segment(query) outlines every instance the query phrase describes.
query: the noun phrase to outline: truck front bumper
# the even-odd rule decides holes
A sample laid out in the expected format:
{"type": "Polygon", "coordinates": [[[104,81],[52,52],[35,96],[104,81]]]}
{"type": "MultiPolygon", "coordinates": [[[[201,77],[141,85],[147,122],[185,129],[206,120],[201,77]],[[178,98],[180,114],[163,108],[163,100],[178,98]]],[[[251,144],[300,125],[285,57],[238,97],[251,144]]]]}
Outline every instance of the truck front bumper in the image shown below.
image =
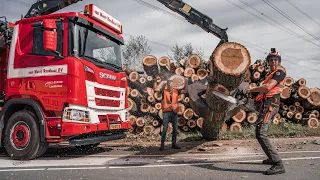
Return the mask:
{"type": "Polygon", "coordinates": [[[81,137],[73,138],[68,140],[70,146],[79,146],[95,144],[103,142],[116,140],[125,138],[126,136],[126,134],[124,133],[117,133],[113,134],[107,135],[102,135],[90,137],[91,136],[85,137],[81,137]]]}

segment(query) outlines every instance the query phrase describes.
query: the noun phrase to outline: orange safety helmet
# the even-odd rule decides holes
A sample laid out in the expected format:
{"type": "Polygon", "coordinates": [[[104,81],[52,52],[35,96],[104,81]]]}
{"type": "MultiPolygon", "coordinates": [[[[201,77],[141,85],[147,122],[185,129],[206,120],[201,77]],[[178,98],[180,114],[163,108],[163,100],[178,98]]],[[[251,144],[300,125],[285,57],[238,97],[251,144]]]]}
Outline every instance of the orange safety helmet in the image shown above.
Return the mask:
{"type": "Polygon", "coordinates": [[[275,57],[279,59],[279,62],[281,62],[281,57],[280,53],[276,51],[276,48],[271,48],[271,51],[266,58],[267,62],[269,62],[269,60],[271,57],[275,57]]]}

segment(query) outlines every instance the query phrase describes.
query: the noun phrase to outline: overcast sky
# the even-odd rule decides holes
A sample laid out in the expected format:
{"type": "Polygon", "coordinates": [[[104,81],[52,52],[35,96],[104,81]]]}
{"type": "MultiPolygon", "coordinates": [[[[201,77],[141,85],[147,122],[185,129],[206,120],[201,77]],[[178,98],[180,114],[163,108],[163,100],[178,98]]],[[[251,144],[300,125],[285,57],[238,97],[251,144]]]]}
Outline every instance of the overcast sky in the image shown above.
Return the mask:
{"type": "MultiPolygon", "coordinates": [[[[314,38],[296,26],[261,0],[242,0],[258,10],[264,13],[265,16],[261,15],[238,0],[184,0],[184,1],[203,13],[212,18],[215,24],[222,28],[228,27],[227,33],[229,37],[229,41],[239,42],[247,47],[251,55],[253,63],[257,59],[265,56],[271,47],[275,47],[283,56],[283,65],[287,68],[288,74],[296,80],[302,77],[306,79],[308,87],[320,87],[320,82],[318,77],[320,74],[320,41],[316,40],[315,38],[320,38],[320,14],[319,10],[320,4],[320,0],[287,0],[302,11],[301,13],[285,0],[268,0],[285,13],[309,32],[317,37],[314,38]],[[277,28],[260,19],[264,19],[273,25],[274,23],[266,18],[266,16],[271,17],[286,28],[298,34],[302,39],[289,34],[289,33],[280,29],[284,27],[277,28]],[[319,45],[315,45],[307,41],[308,40],[319,45]],[[242,9],[245,9],[253,14],[250,14],[242,9]]],[[[170,47],[176,43],[182,44],[190,42],[197,48],[201,48],[204,51],[206,56],[210,55],[220,40],[213,35],[205,32],[202,29],[187,22],[179,20],[162,12],[157,11],[137,3],[138,0],[84,0],[62,10],[62,12],[69,11],[82,11],[85,4],[93,3],[120,21],[123,25],[124,33],[134,35],[143,35],[150,40],[149,42],[152,47],[152,54],[158,57],[164,56],[170,51],[170,47]]],[[[9,20],[13,21],[17,20],[29,10],[28,4],[36,3],[36,0],[0,0],[1,4],[0,9],[0,15],[6,15],[9,20]]],[[[160,3],[155,0],[143,0],[146,2],[170,12],[160,3]]],[[[125,40],[130,36],[124,35],[125,40]]]]}

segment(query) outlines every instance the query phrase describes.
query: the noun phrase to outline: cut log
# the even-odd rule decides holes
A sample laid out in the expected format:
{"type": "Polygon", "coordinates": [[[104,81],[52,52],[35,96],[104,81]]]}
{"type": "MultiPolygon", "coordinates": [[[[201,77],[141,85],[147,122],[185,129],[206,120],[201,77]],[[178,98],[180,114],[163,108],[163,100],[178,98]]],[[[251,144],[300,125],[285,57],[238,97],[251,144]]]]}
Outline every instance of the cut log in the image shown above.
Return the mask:
{"type": "Polygon", "coordinates": [[[237,122],[241,123],[246,117],[246,112],[242,109],[240,109],[240,110],[237,114],[232,117],[232,119],[236,122],[237,122]]]}
{"type": "Polygon", "coordinates": [[[153,88],[147,87],[147,94],[150,96],[154,96],[154,92],[153,88]]]}
{"type": "Polygon", "coordinates": [[[286,116],[288,112],[289,111],[283,110],[279,110],[279,114],[281,114],[281,116],[286,117],[286,116]]]}
{"type": "Polygon", "coordinates": [[[187,77],[191,77],[193,73],[194,74],[195,74],[195,70],[193,68],[189,67],[185,68],[184,72],[184,76],[187,77]]]}
{"type": "Polygon", "coordinates": [[[138,82],[140,77],[138,72],[134,71],[130,73],[129,76],[129,81],[132,83],[138,82]]]}
{"type": "Polygon", "coordinates": [[[161,93],[162,92],[156,92],[155,91],[154,96],[157,101],[161,101],[163,97],[161,93]]]}
{"type": "Polygon", "coordinates": [[[274,116],[274,118],[279,119],[281,118],[281,114],[280,113],[276,113],[274,116]]]}
{"type": "Polygon", "coordinates": [[[183,100],[183,101],[185,104],[189,104],[190,100],[190,98],[189,97],[185,97],[183,100]]]}
{"type": "Polygon", "coordinates": [[[169,69],[171,72],[175,72],[176,68],[176,67],[173,62],[170,61],[169,69]]]}
{"type": "Polygon", "coordinates": [[[143,127],[143,131],[145,135],[151,135],[152,133],[155,129],[152,125],[147,125],[143,127]]]}
{"type": "Polygon", "coordinates": [[[296,107],[301,105],[300,102],[295,102],[294,104],[296,107]]]}
{"type": "Polygon", "coordinates": [[[288,106],[284,104],[283,106],[282,104],[282,109],[284,110],[288,110],[288,106]]]}
{"type": "Polygon", "coordinates": [[[300,114],[304,113],[304,108],[301,106],[297,106],[297,110],[295,111],[298,113],[302,113],[300,114]]]}
{"type": "Polygon", "coordinates": [[[185,88],[185,78],[182,76],[177,75],[173,75],[168,79],[172,80],[173,86],[173,88],[180,90],[185,88]]]}
{"type": "Polygon", "coordinates": [[[145,124],[145,119],[142,117],[140,117],[136,119],[136,125],[139,127],[143,127],[145,124]]]}
{"type": "Polygon", "coordinates": [[[230,131],[233,132],[242,132],[242,127],[241,123],[235,122],[233,122],[230,127],[230,131]]]}
{"type": "Polygon", "coordinates": [[[175,70],[175,74],[182,76],[184,76],[184,71],[185,71],[183,67],[179,67],[175,70]]]}
{"type": "Polygon", "coordinates": [[[285,86],[290,87],[294,84],[294,79],[291,77],[286,77],[284,80],[284,82],[285,86]]]}
{"type": "Polygon", "coordinates": [[[293,120],[297,122],[301,120],[302,118],[302,114],[300,113],[296,113],[293,118],[293,120]]]}
{"type": "Polygon", "coordinates": [[[140,111],[144,113],[146,113],[150,111],[150,105],[146,103],[142,103],[140,107],[140,111]]]}
{"type": "Polygon", "coordinates": [[[178,101],[180,102],[184,100],[185,96],[185,94],[181,93],[183,94],[179,94],[178,97],[178,101]]]}
{"type": "Polygon", "coordinates": [[[161,73],[166,73],[166,72],[170,71],[170,61],[168,57],[164,56],[159,59],[160,73],[163,74],[161,73]]]}
{"type": "Polygon", "coordinates": [[[221,130],[222,132],[226,132],[228,127],[227,123],[223,123],[221,130]]]}
{"type": "Polygon", "coordinates": [[[191,119],[187,121],[187,124],[190,129],[194,129],[193,128],[197,127],[196,121],[192,119],[191,119]]]}
{"type": "Polygon", "coordinates": [[[305,86],[301,86],[299,87],[297,92],[299,97],[303,99],[306,99],[310,97],[311,93],[310,89],[305,86]]]}
{"type": "Polygon", "coordinates": [[[320,89],[316,88],[311,88],[310,90],[311,94],[310,95],[307,99],[307,100],[311,105],[315,107],[320,106],[320,89]]]}
{"type": "Polygon", "coordinates": [[[148,102],[152,104],[155,103],[155,99],[154,96],[149,95],[147,98],[148,102]]]}
{"type": "Polygon", "coordinates": [[[201,66],[201,60],[199,56],[195,54],[192,54],[194,55],[191,55],[188,57],[188,61],[187,62],[189,67],[196,69],[199,68],[200,64],[201,66]]]}
{"type": "Polygon", "coordinates": [[[306,80],[303,78],[300,79],[295,82],[295,85],[300,86],[306,86],[306,80]]]}
{"type": "Polygon", "coordinates": [[[319,127],[319,123],[318,119],[314,118],[310,118],[308,121],[308,127],[311,129],[315,129],[319,127]]]}
{"type": "Polygon", "coordinates": [[[203,117],[199,117],[196,121],[198,127],[201,128],[202,128],[203,123],[204,119],[203,117]]]}
{"type": "Polygon", "coordinates": [[[143,126],[141,127],[136,127],[135,131],[137,134],[141,134],[143,131],[143,126]]]}
{"type": "Polygon", "coordinates": [[[179,116],[178,119],[178,126],[180,127],[182,127],[187,124],[185,123],[187,122],[183,117],[179,116]]]}
{"type": "Polygon", "coordinates": [[[159,76],[156,76],[155,80],[158,84],[159,83],[162,81],[162,78],[159,76]]]}
{"type": "Polygon", "coordinates": [[[249,70],[253,72],[254,71],[258,68],[259,65],[257,64],[252,64],[249,66],[249,70]]]}
{"type": "Polygon", "coordinates": [[[136,116],[132,115],[131,115],[127,118],[127,122],[128,121],[132,124],[130,125],[135,125],[137,118],[136,116]]]}
{"type": "Polygon", "coordinates": [[[295,113],[290,111],[289,111],[286,115],[288,119],[292,119],[295,113]]]}
{"type": "Polygon", "coordinates": [[[179,115],[183,115],[184,111],[185,113],[186,108],[184,104],[180,103],[178,104],[179,106],[179,110],[177,114],[179,115]]]}
{"type": "Polygon", "coordinates": [[[194,111],[190,108],[188,108],[184,111],[183,116],[186,120],[190,120],[193,116],[194,111]]]}
{"type": "Polygon", "coordinates": [[[137,111],[137,106],[135,102],[130,98],[128,98],[128,110],[133,112],[137,111]]]}
{"type": "Polygon", "coordinates": [[[281,93],[280,94],[281,99],[286,100],[284,99],[288,99],[291,95],[291,91],[290,87],[285,87],[281,93]]]}
{"type": "Polygon", "coordinates": [[[158,111],[155,107],[150,107],[149,112],[153,115],[157,115],[158,111]]]}
{"type": "Polygon", "coordinates": [[[257,71],[256,72],[255,71],[251,77],[251,80],[254,82],[258,82],[259,81],[261,77],[261,73],[257,71]]]}
{"type": "Polygon", "coordinates": [[[160,123],[159,121],[155,119],[155,120],[152,121],[152,126],[157,127],[161,124],[160,123]]]}
{"type": "Polygon", "coordinates": [[[262,60],[260,63],[260,65],[265,67],[266,65],[267,67],[267,63],[266,60],[262,60]]]}
{"type": "Polygon", "coordinates": [[[157,63],[157,58],[154,56],[148,55],[143,58],[143,67],[145,72],[148,76],[152,76],[152,77],[156,76],[159,72],[158,66],[157,63]]]}
{"type": "Polygon", "coordinates": [[[162,108],[162,107],[161,103],[156,103],[155,106],[156,109],[159,110],[162,108]]]}
{"type": "Polygon", "coordinates": [[[201,80],[205,79],[208,75],[208,74],[207,70],[203,69],[199,69],[198,68],[197,73],[199,80],[201,80]]]}
{"type": "Polygon", "coordinates": [[[133,101],[138,102],[140,102],[141,98],[143,97],[141,93],[136,89],[132,89],[130,93],[130,95],[133,101]]]}
{"type": "Polygon", "coordinates": [[[317,119],[318,118],[320,113],[319,112],[318,110],[312,110],[311,113],[312,114],[316,115],[317,119]]]}
{"type": "Polygon", "coordinates": [[[183,59],[182,58],[179,62],[180,66],[184,67],[185,65],[185,60],[183,59]]]}
{"type": "Polygon", "coordinates": [[[280,122],[280,120],[276,118],[273,118],[272,123],[276,125],[278,125],[280,122]]]}
{"type": "Polygon", "coordinates": [[[198,75],[196,74],[192,74],[191,77],[191,81],[194,82],[198,81],[199,79],[198,75]]]}
{"type": "Polygon", "coordinates": [[[249,113],[247,117],[247,121],[251,124],[255,123],[257,121],[258,117],[259,116],[255,113],[249,113]]]}
{"type": "Polygon", "coordinates": [[[258,86],[257,85],[256,83],[250,83],[249,86],[250,90],[251,89],[258,86]]]}
{"type": "Polygon", "coordinates": [[[294,112],[296,112],[296,106],[292,105],[289,106],[289,111],[294,112]]]}
{"type": "Polygon", "coordinates": [[[163,112],[161,108],[158,112],[158,115],[161,120],[163,120],[163,112]]]}
{"type": "Polygon", "coordinates": [[[182,129],[184,132],[188,132],[189,131],[189,127],[186,125],[182,127],[182,129]]]}
{"type": "Polygon", "coordinates": [[[263,66],[258,66],[257,71],[262,74],[265,70],[265,67],[263,66]]]}

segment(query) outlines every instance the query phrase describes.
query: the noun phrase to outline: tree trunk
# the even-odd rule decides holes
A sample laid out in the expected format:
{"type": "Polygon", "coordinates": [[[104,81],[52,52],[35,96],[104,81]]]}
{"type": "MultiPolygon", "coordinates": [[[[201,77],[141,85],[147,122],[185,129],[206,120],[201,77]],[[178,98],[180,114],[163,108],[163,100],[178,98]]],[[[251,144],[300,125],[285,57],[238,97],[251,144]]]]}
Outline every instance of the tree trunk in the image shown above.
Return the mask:
{"type": "Polygon", "coordinates": [[[171,76],[169,79],[172,80],[173,83],[173,87],[176,89],[180,89],[178,90],[183,89],[185,88],[185,78],[182,76],[176,75],[171,76]]]}
{"type": "Polygon", "coordinates": [[[158,75],[159,71],[157,63],[157,58],[154,56],[148,55],[143,58],[143,66],[145,73],[149,76],[156,77],[154,76],[158,75]]]}

